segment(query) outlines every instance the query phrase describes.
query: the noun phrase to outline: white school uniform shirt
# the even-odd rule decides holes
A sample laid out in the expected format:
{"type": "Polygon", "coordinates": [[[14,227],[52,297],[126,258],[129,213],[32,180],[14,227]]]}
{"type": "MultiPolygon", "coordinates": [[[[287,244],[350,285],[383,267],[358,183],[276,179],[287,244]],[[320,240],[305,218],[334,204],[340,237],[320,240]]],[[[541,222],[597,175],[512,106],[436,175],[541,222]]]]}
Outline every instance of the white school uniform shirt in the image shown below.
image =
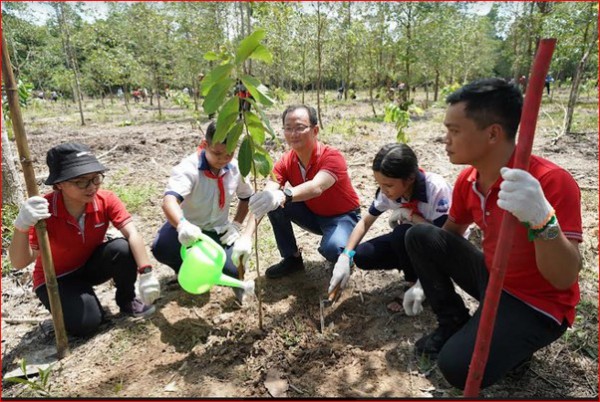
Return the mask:
{"type": "Polygon", "coordinates": [[[219,208],[219,193],[218,180],[205,176],[204,171],[210,169],[203,150],[199,153],[194,153],[188,156],[172,169],[172,173],[168,181],[164,194],[174,195],[180,202],[184,217],[189,221],[204,230],[212,230],[216,227],[224,225],[229,222],[229,207],[235,195],[241,200],[247,200],[253,195],[254,191],[249,182],[249,178],[244,179],[239,170],[237,159],[233,159],[225,167],[221,169],[218,175],[223,178],[225,198],[224,208],[219,208]]]}
{"type": "MultiPolygon", "coordinates": [[[[437,174],[426,172],[419,170],[415,182],[415,187],[413,191],[413,199],[418,199],[417,209],[426,220],[432,222],[441,217],[448,214],[452,197],[452,188],[443,177],[437,174]]],[[[396,200],[389,199],[378,188],[375,198],[370,207],[368,213],[376,217],[388,210],[394,210],[400,208],[403,204],[411,201],[402,197],[396,200]]]]}

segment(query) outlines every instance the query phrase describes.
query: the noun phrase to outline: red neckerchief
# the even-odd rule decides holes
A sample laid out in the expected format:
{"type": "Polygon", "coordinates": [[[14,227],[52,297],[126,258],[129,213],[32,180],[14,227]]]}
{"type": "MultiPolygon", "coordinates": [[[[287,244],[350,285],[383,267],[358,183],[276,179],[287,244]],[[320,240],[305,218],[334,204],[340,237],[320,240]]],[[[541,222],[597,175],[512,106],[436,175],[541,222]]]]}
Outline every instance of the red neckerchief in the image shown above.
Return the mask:
{"type": "MultiPolygon", "coordinates": [[[[225,192],[223,179],[224,175],[215,175],[210,169],[202,170],[205,176],[209,178],[217,180],[218,187],[219,191],[219,208],[224,210],[225,204],[225,192]]],[[[197,150],[199,158],[200,157],[204,148],[200,145],[197,150]]]]}
{"type": "MultiPolygon", "coordinates": [[[[420,217],[424,217],[423,216],[418,209],[418,204],[420,201],[416,198],[414,198],[407,202],[405,202],[400,204],[400,208],[406,208],[411,210],[413,214],[419,215],[420,217]]],[[[425,171],[419,167],[419,171],[425,174],[425,171]]],[[[413,195],[414,193],[414,188],[413,190],[413,195]]],[[[416,180],[415,183],[416,185],[416,180]]]]}

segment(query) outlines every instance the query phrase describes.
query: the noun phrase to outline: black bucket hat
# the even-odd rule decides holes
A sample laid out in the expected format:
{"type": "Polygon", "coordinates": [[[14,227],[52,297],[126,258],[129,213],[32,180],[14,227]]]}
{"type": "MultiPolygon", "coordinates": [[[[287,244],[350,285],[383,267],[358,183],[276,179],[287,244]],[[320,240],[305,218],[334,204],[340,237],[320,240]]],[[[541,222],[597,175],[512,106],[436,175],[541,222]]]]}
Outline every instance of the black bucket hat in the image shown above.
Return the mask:
{"type": "Polygon", "coordinates": [[[51,148],[47,153],[46,162],[49,168],[49,175],[44,184],[51,185],[56,184],[86,174],[96,172],[103,172],[108,169],[100,163],[92,153],[90,148],[85,145],[77,143],[66,143],[51,148]]]}

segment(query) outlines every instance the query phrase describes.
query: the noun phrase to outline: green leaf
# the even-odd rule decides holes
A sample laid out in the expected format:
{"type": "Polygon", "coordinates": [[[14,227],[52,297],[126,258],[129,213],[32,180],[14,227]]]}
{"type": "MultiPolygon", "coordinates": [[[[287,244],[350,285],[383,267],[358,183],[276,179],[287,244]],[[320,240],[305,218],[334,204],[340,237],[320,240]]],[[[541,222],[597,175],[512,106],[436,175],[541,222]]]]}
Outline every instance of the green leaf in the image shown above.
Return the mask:
{"type": "Polygon", "coordinates": [[[253,105],[254,109],[254,110],[258,112],[267,131],[271,136],[271,137],[274,141],[276,138],[276,134],[274,130],[271,125],[269,120],[264,112],[258,105],[255,101],[249,98],[247,100],[253,105]]]}
{"type": "Polygon", "coordinates": [[[206,113],[210,115],[218,110],[222,103],[227,93],[233,86],[235,82],[233,79],[228,78],[228,79],[220,81],[214,85],[212,87],[206,96],[203,103],[203,107],[206,113]]]}
{"type": "Polygon", "coordinates": [[[243,123],[241,120],[231,128],[227,134],[227,153],[233,153],[235,150],[240,137],[243,131],[243,123]]]}
{"type": "Polygon", "coordinates": [[[229,75],[234,66],[234,65],[229,63],[222,65],[216,67],[207,74],[204,78],[201,83],[201,94],[206,97],[207,95],[214,85],[223,80],[229,75]]]}
{"type": "Polygon", "coordinates": [[[268,177],[273,168],[273,162],[271,158],[268,153],[254,153],[254,162],[257,170],[260,175],[264,177],[268,177]]]}
{"type": "Polygon", "coordinates": [[[219,57],[218,56],[215,52],[211,51],[209,51],[204,54],[204,59],[208,61],[214,61],[218,60],[219,57]]]}
{"type": "Polygon", "coordinates": [[[253,59],[260,61],[262,61],[268,64],[271,64],[273,60],[273,56],[271,52],[264,46],[260,44],[259,44],[251,54],[248,58],[253,59]]]}
{"type": "Polygon", "coordinates": [[[270,97],[268,88],[263,85],[260,81],[253,77],[249,75],[244,75],[241,79],[243,83],[254,98],[262,104],[266,106],[271,106],[275,101],[270,97]]]}
{"type": "Polygon", "coordinates": [[[244,112],[244,116],[249,132],[253,139],[254,143],[260,144],[264,143],[265,135],[265,129],[262,122],[257,115],[249,111],[248,112],[244,112]]]}
{"type": "Polygon", "coordinates": [[[235,62],[237,65],[241,65],[255,50],[260,44],[260,41],[264,38],[266,33],[263,29],[259,29],[248,36],[241,41],[238,47],[236,54],[235,62]]]}
{"type": "Polygon", "coordinates": [[[249,136],[245,136],[244,140],[243,140],[239,150],[238,159],[240,171],[243,177],[246,177],[250,172],[252,161],[252,138],[249,136]]]}
{"type": "Polygon", "coordinates": [[[224,105],[218,114],[216,125],[216,130],[215,134],[213,138],[213,143],[222,143],[226,137],[231,127],[235,122],[239,115],[239,101],[238,97],[234,96],[228,101],[224,105]]]}

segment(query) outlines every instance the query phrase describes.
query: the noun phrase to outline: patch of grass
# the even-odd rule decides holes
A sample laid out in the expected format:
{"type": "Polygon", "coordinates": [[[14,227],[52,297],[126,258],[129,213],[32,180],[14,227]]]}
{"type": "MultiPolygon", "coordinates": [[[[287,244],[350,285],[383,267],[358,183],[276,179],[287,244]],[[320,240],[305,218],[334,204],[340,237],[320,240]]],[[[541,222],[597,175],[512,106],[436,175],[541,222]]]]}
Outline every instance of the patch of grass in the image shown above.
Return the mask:
{"type": "Polygon", "coordinates": [[[356,136],[359,132],[358,128],[359,128],[355,117],[351,117],[350,119],[338,120],[332,121],[323,131],[324,138],[327,138],[329,135],[336,134],[351,138],[356,136]]]}
{"type": "Polygon", "coordinates": [[[564,337],[564,341],[569,349],[576,353],[580,353],[596,360],[598,359],[598,317],[597,319],[598,306],[591,301],[582,300],[576,308],[576,316],[574,325],[565,332],[564,337]]]}
{"type": "Polygon", "coordinates": [[[125,205],[129,212],[139,214],[143,210],[143,206],[148,204],[151,199],[156,196],[158,192],[157,183],[149,182],[143,183],[127,184],[122,181],[124,177],[129,174],[128,172],[123,170],[116,173],[109,184],[105,185],[108,190],[113,191],[121,200],[125,205]]]}
{"type": "Polygon", "coordinates": [[[435,365],[435,361],[430,359],[427,355],[423,354],[417,357],[417,366],[418,370],[422,373],[426,373],[431,371],[434,367],[435,365]]]}
{"type": "Polygon", "coordinates": [[[50,382],[53,366],[49,365],[46,369],[38,368],[38,376],[34,379],[30,379],[27,377],[26,360],[22,358],[20,366],[25,378],[16,377],[5,379],[8,382],[24,384],[25,388],[21,394],[29,394],[23,396],[40,397],[50,397],[52,385],[50,382]]]}

